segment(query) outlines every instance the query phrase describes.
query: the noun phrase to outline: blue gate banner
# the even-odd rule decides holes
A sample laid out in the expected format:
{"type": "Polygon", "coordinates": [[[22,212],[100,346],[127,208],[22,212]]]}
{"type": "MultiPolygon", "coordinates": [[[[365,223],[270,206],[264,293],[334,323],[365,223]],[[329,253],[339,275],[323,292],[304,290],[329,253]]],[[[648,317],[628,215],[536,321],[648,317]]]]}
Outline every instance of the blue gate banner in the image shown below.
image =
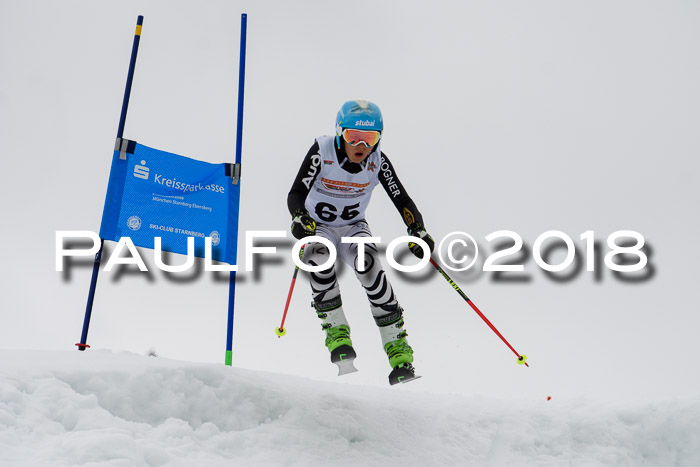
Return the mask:
{"type": "Polygon", "coordinates": [[[123,237],[130,237],[136,246],[154,248],[154,237],[162,237],[162,250],[187,255],[187,237],[194,237],[196,257],[204,257],[204,237],[212,237],[212,259],[235,265],[238,231],[240,185],[234,178],[234,164],[212,164],[147,147],[127,140],[128,149],[114,151],[107,193],[100,230],[100,237],[105,240],[118,241],[123,237]]]}

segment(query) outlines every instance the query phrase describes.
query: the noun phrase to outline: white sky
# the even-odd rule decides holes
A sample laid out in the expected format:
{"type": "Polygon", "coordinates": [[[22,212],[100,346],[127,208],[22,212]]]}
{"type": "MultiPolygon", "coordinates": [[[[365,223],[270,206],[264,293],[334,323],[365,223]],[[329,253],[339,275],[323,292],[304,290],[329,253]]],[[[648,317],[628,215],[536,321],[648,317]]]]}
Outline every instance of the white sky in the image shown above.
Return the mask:
{"type": "MultiPolygon", "coordinates": [[[[414,284],[388,273],[406,313],[406,324],[422,380],[404,388],[415,391],[443,391],[517,398],[564,397],[667,398],[697,395],[700,382],[693,345],[700,322],[694,290],[698,282],[698,161],[700,7],[694,2],[605,1],[581,2],[413,2],[181,2],[25,2],[0,0],[0,137],[5,165],[0,173],[3,227],[0,231],[0,348],[70,349],[80,336],[91,266],[75,267],[69,279],[54,271],[54,239],[56,230],[98,230],[137,14],[145,18],[125,136],[153,147],[215,163],[234,160],[240,13],[248,13],[248,53],[244,126],[241,230],[288,230],[287,191],[314,136],[331,133],[336,111],[345,99],[366,98],[381,106],[385,119],[384,149],[425,218],[429,232],[438,240],[456,229],[471,233],[489,253],[485,235],[504,228],[518,232],[530,248],[539,234],[554,228],[568,233],[583,253],[580,234],[591,229],[602,244],[612,231],[639,230],[653,249],[654,278],[634,285],[619,281],[604,267],[600,282],[584,270],[563,285],[546,277],[529,256],[525,264],[528,283],[494,283],[491,274],[453,276],[517,350],[529,356],[530,370],[516,365],[514,356],[438,275],[414,284]]],[[[88,343],[96,347],[143,353],[154,347],[162,356],[197,361],[224,361],[227,285],[206,275],[178,283],[155,271],[152,275],[101,273],[88,343]]],[[[319,379],[337,380],[311,307],[307,277],[298,279],[284,339],[275,338],[293,269],[289,250],[280,250],[277,262],[264,263],[257,277],[240,273],[236,306],[234,365],[319,379]]],[[[361,287],[347,269],[340,279],[346,311],[352,326],[360,372],[344,378],[358,384],[385,386],[389,369],[361,287]]],[[[401,217],[379,188],[366,215],[375,235],[388,240],[404,233],[401,217]]]]}

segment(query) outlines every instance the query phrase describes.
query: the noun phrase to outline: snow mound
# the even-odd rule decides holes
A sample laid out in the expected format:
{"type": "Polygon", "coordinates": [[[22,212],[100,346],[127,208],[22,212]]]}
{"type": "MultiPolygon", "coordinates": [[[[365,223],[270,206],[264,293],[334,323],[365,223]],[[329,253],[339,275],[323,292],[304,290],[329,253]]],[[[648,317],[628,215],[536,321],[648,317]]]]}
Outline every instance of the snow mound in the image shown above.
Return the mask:
{"type": "Polygon", "coordinates": [[[474,397],[436,395],[403,391],[401,386],[382,389],[316,382],[311,380],[209,364],[198,364],[130,354],[93,350],[81,352],[0,351],[0,466],[86,465],[90,466],[235,465],[266,466],[378,466],[382,465],[435,466],[458,465],[700,465],[700,399],[639,405],[583,401],[504,401],[474,397]]]}

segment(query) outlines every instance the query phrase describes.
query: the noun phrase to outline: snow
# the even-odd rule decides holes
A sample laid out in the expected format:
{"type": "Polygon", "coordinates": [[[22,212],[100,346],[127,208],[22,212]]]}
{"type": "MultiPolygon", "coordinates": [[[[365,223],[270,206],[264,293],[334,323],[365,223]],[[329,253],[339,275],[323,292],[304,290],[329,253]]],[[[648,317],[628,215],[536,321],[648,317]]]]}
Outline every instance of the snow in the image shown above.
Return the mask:
{"type": "Polygon", "coordinates": [[[381,388],[315,381],[310,379],[210,364],[186,362],[106,350],[62,351],[1,350],[0,359],[0,466],[84,465],[88,466],[239,465],[271,466],[310,465],[357,466],[402,465],[428,466],[463,465],[698,465],[700,461],[700,398],[650,403],[601,402],[585,399],[516,401],[455,394],[432,394],[404,390],[410,385],[381,388]]]}
{"type": "MultiPolygon", "coordinates": [[[[700,374],[693,349],[700,323],[696,295],[700,257],[692,232],[700,231],[698,172],[700,112],[699,3],[638,1],[597,2],[505,1],[422,2],[415,0],[334,2],[300,1],[188,2],[184,0],[34,2],[6,1],[0,3],[0,136],[4,166],[0,173],[3,227],[0,231],[0,347],[10,349],[71,350],[81,333],[92,269],[91,259],[70,261],[63,274],[55,271],[56,231],[99,230],[137,14],[145,17],[124,136],[150,146],[212,163],[231,162],[234,156],[241,12],[248,14],[242,193],[233,349],[236,366],[335,382],[338,378],[327,364],[318,319],[310,306],[309,279],[300,273],[287,318],[288,335],[279,341],[272,330],[279,325],[293,269],[286,195],[313,138],[333,132],[336,112],[346,99],[367,98],[381,106],[387,130],[381,145],[423,215],[429,233],[438,242],[457,230],[474,235],[482,252],[473,270],[449,274],[516,349],[529,357],[530,370],[516,365],[514,355],[433,269],[404,275],[383,264],[405,312],[406,327],[422,379],[414,391],[459,393],[516,400],[594,398],[598,400],[649,402],[700,397],[700,374]],[[555,281],[533,262],[533,241],[549,230],[560,230],[575,240],[579,264],[585,264],[586,245],[579,235],[594,230],[600,258],[595,272],[571,266],[555,281]],[[627,283],[602,264],[610,233],[629,229],[642,233],[651,249],[647,280],[627,283]],[[501,229],[519,233],[526,248],[507,259],[524,264],[525,272],[501,275],[481,271],[485,259],[497,249],[485,236],[501,229]],[[244,231],[287,231],[275,255],[265,254],[249,273],[244,231]],[[354,47],[355,39],[372,43],[372,52],[350,64],[344,46],[354,47]],[[469,370],[455,375],[453,365],[464,365],[469,370]]],[[[226,342],[228,278],[203,272],[199,261],[193,274],[161,274],[152,263],[152,250],[140,250],[152,274],[128,270],[100,272],[87,343],[98,347],[142,353],[151,348],[167,358],[214,363],[223,361],[226,342]]],[[[347,267],[339,284],[362,370],[343,382],[383,388],[387,364],[365,294],[347,267]]],[[[368,208],[367,221],[384,246],[406,230],[389,197],[379,189],[368,208]]],[[[107,241],[103,260],[115,246],[107,241]]]]}

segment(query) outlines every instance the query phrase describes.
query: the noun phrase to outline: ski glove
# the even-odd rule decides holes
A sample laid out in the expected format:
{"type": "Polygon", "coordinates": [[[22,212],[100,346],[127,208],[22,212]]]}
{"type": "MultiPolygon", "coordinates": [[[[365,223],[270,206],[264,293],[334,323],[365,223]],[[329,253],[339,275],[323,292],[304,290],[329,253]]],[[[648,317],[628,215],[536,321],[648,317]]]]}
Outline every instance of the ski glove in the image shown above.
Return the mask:
{"type": "Polygon", "coordinates": [[[291,227],[292,234],[295,238],[300,239],[315,235],[316,231],[316,222],[310,217],[306,211],[302,210],[296,210],[291,227]]]}
{"type": "MultiPolygon", "coordinates": [[[[409,235],[414,236],[420,238],[427,243],[431,254],[433,252],[435,247],[435,243],[431,236],[427,233],[423,226],[417,223],[413,223],[407,230],[409,235]]],[[[419,245],[410,241],[408,245],[411,252],[417,257],[422,259],[424,254],[423,248],[419,245]]]]}

